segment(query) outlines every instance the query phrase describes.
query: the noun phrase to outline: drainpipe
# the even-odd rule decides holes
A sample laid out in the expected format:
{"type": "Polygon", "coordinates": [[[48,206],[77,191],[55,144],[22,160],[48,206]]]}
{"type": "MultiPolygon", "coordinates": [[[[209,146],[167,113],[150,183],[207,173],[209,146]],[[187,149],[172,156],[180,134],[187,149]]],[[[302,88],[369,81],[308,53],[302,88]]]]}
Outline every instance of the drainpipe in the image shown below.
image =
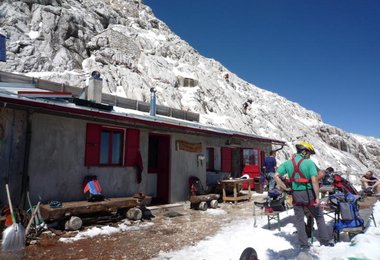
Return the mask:
{"type": "Polygon", "coordinates": [[[32,133],[32,114],[28,109],[27,113],[27,117],[26,136],[24,152],[24,157],[23,168],[22,177],[21,196],[21,200],[20,205],[24,207],[24,208],[28,208],[29,206],[30,205],[26,205],[26,195],[29,190],[29,171],[28,173],[29,165],[29,160],[31,143],[32,133]]]}
{"type": "Polygon", "coordinates": [[[156,116],[156,90],[153,86],[150,90],[151,94],[151,98],[150,115],[152,116],[156,116]]]}
{"type": "MultiPolygon", "coordinates": [[[[7,177],[6,183],[9,185],[11,185],[11,175],[12,165],[13,163],[12,158],[14,146],[14,142],[15,124],[15,116],[16,118],[15,110],[12,111],[12,116],[11,129],[9,141],[8,150],[7,177]]],[[[17,199],[18,201],[18,198],[17,199]]]]}
{"type": "Polygon", "coordinates": [[[282,150],[284,146],[284,144],[281,144],[281,147],[277,149],[273,150],[276,152],[282,150]]]}

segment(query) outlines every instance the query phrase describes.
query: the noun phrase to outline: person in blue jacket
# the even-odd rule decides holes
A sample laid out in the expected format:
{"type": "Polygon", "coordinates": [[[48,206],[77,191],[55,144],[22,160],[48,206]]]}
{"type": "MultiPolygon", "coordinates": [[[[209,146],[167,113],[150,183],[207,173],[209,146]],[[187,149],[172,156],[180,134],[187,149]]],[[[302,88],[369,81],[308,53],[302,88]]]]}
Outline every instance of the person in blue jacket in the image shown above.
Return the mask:
{"type": "Polygon", "coordinates": [[[264,165],[266,177],[269,183],[268,191],[270,191],[274,189],[276,183],[273,177],[276,171],[277,167],[276,155],[276,151],[270,151],[270,155],[265,158],[264,165]]]}

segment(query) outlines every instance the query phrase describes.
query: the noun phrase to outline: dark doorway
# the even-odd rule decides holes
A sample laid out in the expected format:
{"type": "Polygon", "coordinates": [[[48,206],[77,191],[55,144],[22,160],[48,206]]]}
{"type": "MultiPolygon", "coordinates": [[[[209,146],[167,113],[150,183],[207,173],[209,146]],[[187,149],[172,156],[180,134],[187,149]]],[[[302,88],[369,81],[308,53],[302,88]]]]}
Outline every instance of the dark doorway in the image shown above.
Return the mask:
{"type": "Polygon", "coordinates": [[[152,202],[155,204],[162,204],[169,203],[170,171],[170,136],[167,135],[151,134],[149,136],[148,165],[148,174],[156,174],[157,178],[156,189],[156,197],[154,197],[152,202]]]}

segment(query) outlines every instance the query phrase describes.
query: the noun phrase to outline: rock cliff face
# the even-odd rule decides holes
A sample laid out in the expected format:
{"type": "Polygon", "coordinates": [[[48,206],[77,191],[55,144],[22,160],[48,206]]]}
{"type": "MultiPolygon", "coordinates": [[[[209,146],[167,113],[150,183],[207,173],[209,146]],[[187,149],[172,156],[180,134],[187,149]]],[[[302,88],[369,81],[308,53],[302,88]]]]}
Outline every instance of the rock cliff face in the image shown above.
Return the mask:
{"type": "Polygon", "coordinates": [[[153,85],[158,90],[157,95],[159,104],[200,113],[203,123],[283,140],[289,144],[279,156],[281,161],[294,152],[293,143],[299,140],[309,140],[318,151],[314,159],[321,168],[331,166],[353,179],[368,169],[376,170],[380,174],[380,139],[351,134],[324,123],[319,115],[274,93],[264,90],[244,81],[217,61],[202,56],[194,49],[176,35],[161,21],[156,18],[151,9],[139,0],[6,0],[0,4],[0,28],[7,37],[7,63],[0,63],[0,70],[21,73],[74,86],[84,87],[91,71],[99,70],[104,80],[103,92],[116,94],[121,96],[145,101],[149,101],[149,90],[153,85]],[[245,111],[242,106],[249,98],[252,102],[245,111]],[[224,74],[229,73],[229,78],[225,79],[224,74]]]}

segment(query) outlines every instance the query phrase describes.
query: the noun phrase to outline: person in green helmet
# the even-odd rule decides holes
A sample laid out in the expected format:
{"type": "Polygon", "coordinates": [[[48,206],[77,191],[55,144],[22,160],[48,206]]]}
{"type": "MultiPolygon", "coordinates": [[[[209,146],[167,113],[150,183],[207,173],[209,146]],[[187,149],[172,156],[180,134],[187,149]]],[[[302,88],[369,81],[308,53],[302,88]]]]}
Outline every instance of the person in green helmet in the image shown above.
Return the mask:
{"type": "Polygon", "coordinates": [[[308,242],[308,237],[305,228],[304,220],[305,214],[305,210],[309,211],[316,221],[321,245],[329,246],[333,246],[333,243],[330,243],[330,238],[324,218],[322,209],[319,206],[320,201],[318,196],[319,192],[318,172],[317,167],[314,162],[310,159],[310,155],[315,154],[314,146],[307,142],[300,142],[296,144],[297,153],[291,157],[291,159],[284,162],[279,166],[274,176],[276,183],[282,188],[287,191],[291,191],[293,198],[293,206],[295,217],[294,224],[297,230],[298,238],[301,249],[308,249],[310,246],[308,242]],[[288,176],[289,184],[288,187],[281,179],[287,175],[288,176]]]}

